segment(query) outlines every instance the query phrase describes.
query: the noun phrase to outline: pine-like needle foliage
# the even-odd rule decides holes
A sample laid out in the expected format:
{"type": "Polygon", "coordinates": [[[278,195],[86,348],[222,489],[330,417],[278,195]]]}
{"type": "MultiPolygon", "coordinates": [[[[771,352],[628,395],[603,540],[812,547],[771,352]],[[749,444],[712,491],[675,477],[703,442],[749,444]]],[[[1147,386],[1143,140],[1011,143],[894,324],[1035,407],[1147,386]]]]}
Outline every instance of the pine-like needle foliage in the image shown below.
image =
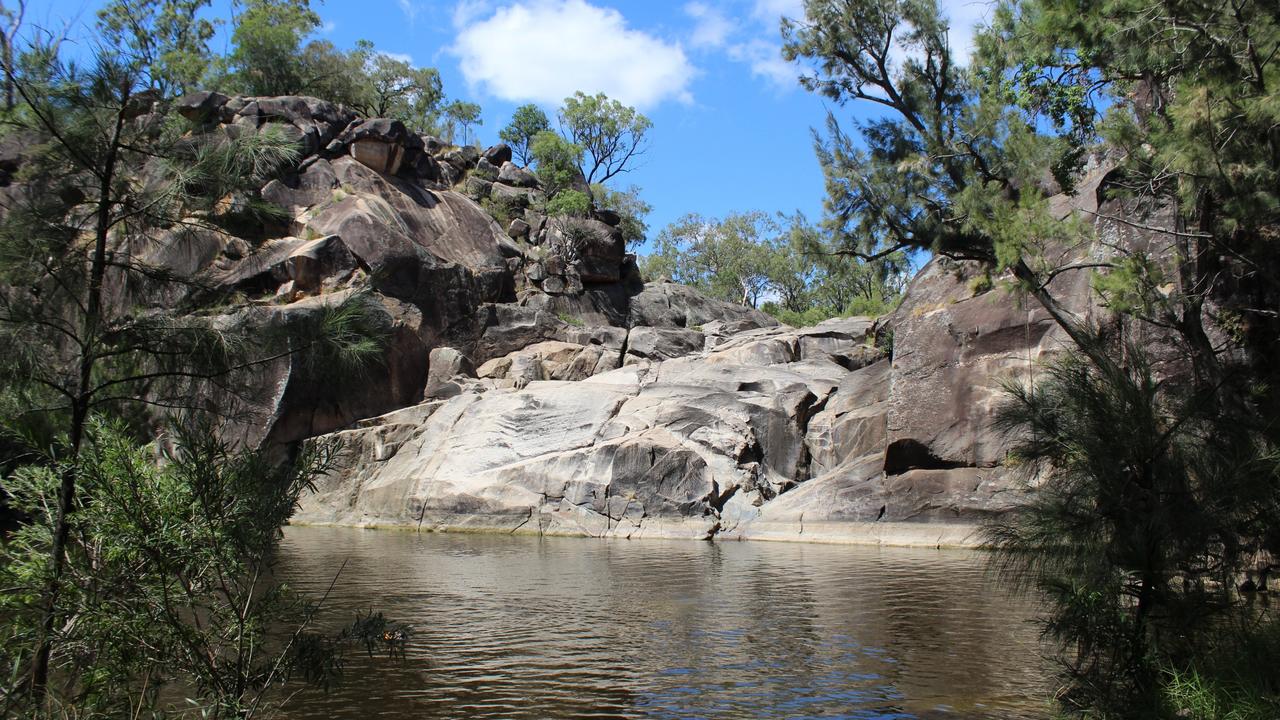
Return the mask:
{"type": "MultiPolygon", "coordinates": [[[[1280,509],[1280,468],[1263,432],[1238,418],[1227,418],[1212,398],[1183,391],[1184,384],[1161,381],[1143,349],[1129,345],[1123,352],[1124,362],[1100,369],[1081,355],[1069,354],[1053,362],[1033,386],[1010,385],[1011,400],[998,417],[998,425],[1017,436],[1012,453],[1039,482],[1028,507],[986,529],[998,568],[1008,581],[1041,589],[1050,601],[1045,633],[1061,644],[1068,687],[1062,698],[1069,709],[1100,711],[1104,717],[1164,717],[1167,673],[1204,672],[1210,660],[1225,649],[1241,644],[1275,619],[1243,609],[1235,589],[1242,568],[1276,550],[1273,521],[1280,509]]],[[[1115,349],[1105,336],[1093,335],[1095,353],[1115,349]]]]}

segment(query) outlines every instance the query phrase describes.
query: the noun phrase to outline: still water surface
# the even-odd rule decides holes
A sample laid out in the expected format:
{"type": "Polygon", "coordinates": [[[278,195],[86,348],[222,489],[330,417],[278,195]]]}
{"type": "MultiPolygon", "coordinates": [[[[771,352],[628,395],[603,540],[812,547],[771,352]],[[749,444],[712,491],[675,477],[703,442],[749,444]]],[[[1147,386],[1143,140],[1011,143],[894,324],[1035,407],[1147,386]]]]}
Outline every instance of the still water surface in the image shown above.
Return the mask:
{"type": "Polygon", "coordinates": [[[336,625],[371,607],[415,627],[404,661],[351,653],[342,684],[329,692],[298,695],[285,710],[288,718],[989,718],[1045,718],[1049,687],[1030,600],[1010,598],[986,577],[980,554],[970,552],[772,543],[712,543],[491,536],[289,527],[282,550],[285,581],[318,597],[347,560],[323,613],[336,625]]]}

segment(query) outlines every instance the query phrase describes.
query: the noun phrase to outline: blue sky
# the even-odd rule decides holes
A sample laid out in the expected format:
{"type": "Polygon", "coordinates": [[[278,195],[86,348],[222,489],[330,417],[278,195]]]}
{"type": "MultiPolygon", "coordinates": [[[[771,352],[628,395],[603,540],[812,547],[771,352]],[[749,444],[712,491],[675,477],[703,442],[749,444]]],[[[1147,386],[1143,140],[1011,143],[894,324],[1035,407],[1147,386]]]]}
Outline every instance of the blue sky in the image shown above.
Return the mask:
{"type": "MultiPolygon", "coordinates": [[[[822,172],[813,153],[810,128],[823,126],[829,103],[797,86],[800,70],[780,58],[779,17],[802,15],[802,0],[443,0],[312,0],[325,25],[319,34],[346,49],[360,39],[370,39],[379,50],[440,70],[448,98],[478,102],[483,107],[482,144],[494,142],[517,104],[536,101],[552,116],[561,99],[577,90],[603,93],[643,110],[654,122],[648,149],[633,171],[614,179],[614,186],[636,185],[654,210],[648,219],[651,239],[664,226],[690,211],[717,218],[733,211],[803,212],[815,221],[821,216],[823,192],[822,172]]],[[[35,3],[28,21],[58,28],[78,18],[81,27],[91,25],[100,0],[48,0],[35,3]]],[[[943,0],[953,22],[953,48],[968,48],[971,25],[988,10],[984,0],[943,0]]],[[[870,109],[852,106],[832,109],[845,121],[870,109]]],[[[224,0],[216,0],[213,14],[227,17],[224,0]]]]}

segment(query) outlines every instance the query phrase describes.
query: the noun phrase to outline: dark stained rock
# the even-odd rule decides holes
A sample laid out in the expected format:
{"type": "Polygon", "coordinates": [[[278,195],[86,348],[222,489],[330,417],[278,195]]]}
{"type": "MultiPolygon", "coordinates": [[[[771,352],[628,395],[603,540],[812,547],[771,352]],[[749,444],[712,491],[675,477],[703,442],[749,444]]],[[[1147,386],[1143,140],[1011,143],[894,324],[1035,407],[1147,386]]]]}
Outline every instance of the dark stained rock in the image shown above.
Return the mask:
{"type": "Polygon", "coordinates": [[[500,168],[507,162],[512,161],[512,150],[506,143],[499,143],[485,150],[482,157],[494,166],[500,168]]]}
{"type": "Polygon", "coordinates": [[[173,102],[173,109],[189,121],[201,123],[220,120],[222,107],[228,102],[229,98],[219,93],[211,91],[198,91],[186,95],[173,102]]]}
{"type": "Polygon", "coordinates": [[[632,329],[628,336],[627,347],[628,361],[636,359],[661,360],[684,356],[703,350],[705,337],[700,332],[678,328],[663,328],[640,327],[632,329]]]}
{"type": "Polygon", "coordinates": [[[465,171],[473,168],[476,164],[480,157],[479,151],[474,146],[463,146],[452,148],[446,151],[440,156],[440,160],[452,166],[460,171],[465,171]]]}
{"type": "Polygon", "coordinates": [[[778,321],[770,316],[754,309],[709,298],[689,287],[667,282],[645,284],[642,292],[630,299],[630,314],[629,323],[634,326],[673,327],[683,327],[694,328],[715,321],[736,321],[750,323],[752,327],[769,327],[777,325],[778,321]]]}
{"type": "Polygon", "coordinates": [[[536,187],[538,182],[534,174],[525,169],[521,168],[508,160],[500,166],[500,170],[497,177],[497,182],[507,185],[518,187],[536,187]]]}
{"type": "Polygon", "coordinates": [[[326,281],[342,282],[356,269],[356,259],[338,236],[329,236],[308,242],[294,250],[285,261],[287,271],[294,284],[294,289],[305,292],[318,291],[326,281]]]}
{"type": "Polygon", "coordinates": [[[510,207],[523,208],[528,208],[532,206],[540,206],[545,199],[543,193],[535,188],[519,188],[494,182],[489,189],[488,195],[493,199],[502,202],[510,207]]]}
{"type": "Polygon", "coordinates": [[[617,212],[613,210],[605,208],[598,208],[591,213],[593,217],[603,223],[612,227],[618,226],[621,222],[621,215],[617,212]]]}
{"type": "Polygon", "coordinates": [[[406,141],[412,136],[401,121],[379,118],[361,121],[348,128],[343,134],[341,140],[349,144],[352,156],[368,167],[380,173],[392,175],[398,172],[406,151],[406,141]]]}
{"type": "Polygon", "coordinates": [[[358,122],[348,128],[342,135],[342,139],[347,142],[353,142],[361,140],[374,140],[382,142],[404,145],[410,135],[405,125],[401,121],[382,118],[374,118],[358,122]]]}
{"type": "Polygon", "coordinates": [[[1006,441],[990,424],[995,411],[1003,399],[1001,381],[1016,372],[1027,373],[1029,367],[1065,341],[1060,330],[1037,304],[1016,305],[996,292],[974,295],[969,283],[981,268],[935,259],[920,272],[893,319],[893,389],[889,398],[889,471],[895,473],[914,468],[931,469],[966,466],[992,467],[1004,460],[1006,441]]]}
{"type": "Polygon", "coordinates": [[[616,282],[620,279],[623,259],[625,255],[625,244],[621,234],[614,229],[596,220],[564,217],[558,217],[549,222],[548,244],[552,252],[563,260],[566,264],[576,268],[583,282],[616,282]]]}
{"type": "Polygon", "coordinates": [[[468,176],[461,189],[463,193],[468,197],[477,202],[489,196],[493,183],[477,175],[468,176]]]}
{"type": "Polygon", "coordinates": [[[474,176],[491,182],[499,179],[499,169],[482,156],[477,162],[472,172],[474,176]]]}

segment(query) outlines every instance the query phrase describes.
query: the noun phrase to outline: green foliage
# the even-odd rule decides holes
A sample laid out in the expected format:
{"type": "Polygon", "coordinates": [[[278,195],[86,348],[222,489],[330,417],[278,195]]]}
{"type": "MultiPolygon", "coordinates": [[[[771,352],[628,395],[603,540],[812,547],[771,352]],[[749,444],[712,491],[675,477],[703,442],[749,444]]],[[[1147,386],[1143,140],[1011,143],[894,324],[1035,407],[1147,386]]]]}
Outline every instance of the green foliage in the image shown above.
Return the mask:
{"type": "Polygon", "coordinates": [[[908,0],[809,0],[804,21],[784,21],[785,56],[810,66],[802,84],[840,103],[859,100],[881,111],[848,136],[832,114],[816,145],[827,181],[827,223],[842,250],[870,257],[912,247],[1009,271],[1074,341],[1076,352],[1029,388],[1017,389],[1005,426],[1022,428],[1021,457],[1046,473],[1029,509],[1011,519],[993,539],[1014,577],[1039,585],[1050,596],[1049,632],[1061,641],[1069,685],[1062,698],[1072,712],[1127,718],[1159,715],[1162,677],[1204,698],[1227,686],[1193,681],[1214,636],[1245,637],[1248,615],[1230,590],[1255,556],[1280,553],[1280,537],[1260,518],[1276,516],[1274,415],[1280,406],[1280,356],[1275,347],[1280,317],[1270,310],[1280,299],[1280,267],[1274,241],[1280,234],[1280,158],[1275,152],[1280,68],[1270,57],[1280,42],[1280,18],[1274,3],[1243,0],[1228,8],[1178,0],[1151,7],[1122,0],[1008,0],[999,5],[967,71],[951,57],[943,18],[934,2],[908,0]],[[1154,372],[1138,347],[1109,346],[1055,298],[1049,280],[1079,270],[1096,271],[1094,286],[1135,337],[1155,338],[1184,364],[1154,372]],[[1088,159],[1113,167],[1100,191],[1108,235],[1085,256],[1094,216],[1056,217],[1047,198],[1058,188],[1071,189],[1088,159]],[[1225,343],[1206,329],[1225,317],[1225,343]],[[1182,216],[1173,224],[1156,213],[1171,207],[1182,216]]]}
{"type": "Polygon", "coordinates": [[[566,141],[583,149],[577,165],[588,185],[606,182],[615,176],[628,170],[638,156],[646,151],[646,135],[653,123],[634,109],[602,94],[591,96],[578,92],[566,99],[558,115],[566,141]]]}
{"type": "Polygon", "coordinates": [[[539,133],[550,129],[550,124],[546,114],[535,104],[526,104],[518,107],[514,112],[510,123],[499,132],[499,137],[511,147],[515,159],[522,165],[528,166],[533,160],[531,145],[534,139],[539,133]]]}
{"type": "Polygon", "coordinates": [[[640,189],[633,185],[624,190],[614,190],[599,184],[592,187],[592,195],[598,208],[611,210],[618,213],[621,219],[618,228],[624,239],[627,248],[633,250],[639,247],[646,241],[647,225],[643,218],[652,211],[652,207],[640,198],[640,189]]]}
{"type": "Polygon", "coordinates": [[[1185,668],[1165,667],[1161,683],[1166,713],[1172,717],[1202,718],[1206,720],[1259,720],[1280,716],[1280,680],[1273,671],[1280,656],[1280,623],[1272,616],[1263,615],[1258,621],[1250,622],[1243,633],[1234,629],[1220,636],[1185,668]]]}
{"type": "Polygon", "coordinates": [[[585,217],[589,215],[591,208],[591,200],[586,194],[572,189],[565,189],[554,195],[546,204],[545,209],[547,214],[552,216],[563,215],[574,217],[585,217]]]}
{"type": "Polygon", "coordinates": [[[1088,237],[1084,224],[1058,221],[1045,200],[1043,173],[1062,149],[1061,138],[1038,134],[1003,97],[984,85],[984,69],[967,74],[951,55],[946,24],[935,3],[894,0],[817,0],[806,4],[806,21],[783,20],[784,57],[810,65],[802,85],[842,104],[851,100],[873,104],[881,114],[859,124],[856,138],[846,133],[833,113],[828,116],[825,136],[815,135],[816,149],[824,171],[827,193],[825,222],[840,250],[870,258],[908,249],[921,249],[956,258],[979,260],[1010,269],[1026,286],[1042,289],[1036,278],[1049,248],[1072,247],[1088,237]]]}
{"type": "Polygon", "coordinates": [[[534,138],[530,149],[535,165],[535,173],[544,191],[550,199],[563,191],[572,188],[581,177],[578,166],[583,156],[582,148],[564,139],[554,132],[547,130],[539,132],[534,138]]]}
{"type": "Polygon", "coordinates": [[[564,312],[560,312],[556,315],[562,322],[575,327],[583,327],[584,323],[581,318],[564,312]]]}
{"type": "Polygon", "coordinates": [[[103,40],[120,52],[121,59],[137,68],[143,76],[145,84],[160,91],[164,96],[180,95],[199,88],[213,59],[208,43],[213,36],[219,23],[197,15],[210,5],[210,0],[113,0],[98,11],[98,25],[103,40]]]}
{"type": "Polygon", "coordinates": [[[984,272],[975,276],[969,281],[968,288],[973,295],[980,295],[991,291],[994,287],[994,283],[992,278],[990,272],[984,272]]]}
{"type": "Polygon", "coordinates": [[[170,702],[179,713],[198,709],[206,717],[246,717],[262,707],[267,690],[303,675],[322,685],[342,669],[337,647],[327,644],[327,653],[299,652],[320,638],[306,628],[316,609],[281,585],[264,582],[273,569],[280,530],[315,475],[326,468],[336,446],[311,444],[293,463],[282,467],[257,453],[233,451],[204,425],[180,426],[151,446],[137,446],[120,425],[94,420],[90,435],[94,438],[78,459],[22,467],[5,482],[13,505],[31,519],[0,547],[0,583],[9,590],[0,596],[0,650],[6,669],[23,668],[39,630],[60,475],[74,472],[80,479],[80,500],[73,518],[61,601],[74,621],[59,628],[53,664],[66,680],[48,702],[84,716],[139,716],[145,707],[162,712],[170,702]]]}
{"type": "Polygon", "coordinates": [[[780,217],[784,224],[759,212],[730,215],[719,222],[691,215],[664,229],[657,239],[655,252],[642,259],[641,272],[649,280],[664,278],[696,287],[720,299],[759,307],[791,325],[809,325],[832,317],[852,315],[879,315],[893,307],[905,281],[906,258],[898,253],[869,263],[839,254],[823,239],[823,233],[800,214],[780,217]]]}
{"type": "MultiPolygon", "coordinates": [[[[121,504],[103,485],[164,496],[169,476],[153,475],[116,440],[129,428],[141,436],[168,412],[205,413],[208,398],[245,391],[260,364],[294,356],[309,377],[363,366],[379,354],[382,332],[365,297],[355,296],[308,313],[272,318],[270,313],[245,312],[222,318],[190,312],[203,287],[168,264],[143,262],[151,247],[181,253],[198,232],[218,232],[232,200],[252,208],[260,187],[296,158],[297,149],[276,128],[238,134],[205,133],[176,116],[161,124],[132,122],[145,77],[141,68],[103,56],[86,72],[64,63],[53,53],[41,73],[16,75],[14,85],[26,104],[10,121],[41,140],[24,164],[11,203],[0,223],[0,306],[0,397],[6,402],[6,466],[18,458],[39,460],[7,484],[42,500],[30,544],[19,546],[48,556],[39,569],[32,554],[12,566],[31,570],[13,618],[23,626],[5,647],[24,683],[4,689],[12,700],[41,705],[52,669],[64,666],[73,680],[96,688],[73,701],[90,709],[99,701],[117,705],[162,669],[124,681],[107,666],[77,669],[100,658],[127,674],[143,668],[119,653],[142,641],[136,627],[117,628],[112,622],[144,623],[127,602],[155,600],[146,588],[120,583],[121,596],[102,606],[86,603],[81,574],[114,558],[94,558],[86,567],[76,552],[95,552],[109,543],[96,515],[79,513],[98,500],[121,504]],[[98,632],[97,623],[113,636],[88,640],[77,632],[98,632]],[[82,648],[78,643],[116,642],[117,637],[132,638],[117,645],[82,648]],[[90,419],[115,417],[109,426],[90,419]]],[[[209,687],[215,672],[199,675],[187,665],[173,665],[216,703],[241,702],[250,665],[237,663],[234,686],[209,687]]],[[[233,564],[204,568],[241,592],[261,578],[244,578],[233,564]]],[[[212,512],[233,507],[224,505],[205,516],[210,527],[239,520],[212,512]]],[[[279,523],[279,508],[258,499],[267,523],[279,523]]],[[[191,658],[200,656],[188,631],[175,631],[191,658]]],[[[167,509],[136,499],[137,508],[157,517],[167,509]]],[[[226,607],[238,612],[258,611],[231,601],[224,593],[226,607]]],[[[287,501],[286,487],[257,478],[287,501]]],[[[223,549],[242,558],[247,545],[223,549]]],[[[211,610],[188,595],[187,607],[211,610]]],[[[166,613],[188,619],[192,612],[168,609],[166,613]]]]}
{"type": "Polygon", "coordinates": [[[768,270],[772,253],[764,236],[775,229],[769,217],[761,212],[730,214],[722,220],[711,220],[695,214],[687,215],[661,231],[656,241],[656,252],[647,259],[643,270],[650,280],[660,275],[676,282],[699,288],[715,298],[756,308],[769,288],[768,270]]]}
{"type": "MultiPolygon", "coordinates": [[[[1010,384],[1011,403],[1000,412],[998,426],[1014,433],[1013,457],[1029,471],[1031,500],[1025,508],[988,527],[989,541],[1006,580],[1038,587],[1051,602],[1045,629],[1066,651],[1064,663],[1071,685],[1061,698],[1070,710],[1094,710],[1106,717],[1157,717],[1161,692],[1188,693],[1192,669],[1206,670],[1203,661],[1217,641],[1239,642],[1253,633],[1252,612],[1234,610],[1236,574],[1243,563],[1274,541],[1269,519],[1280,511],[1279,466],[1260,429],[1221,414],[1211,397],[1159,381],[1142,347],[1124,347],[1125,365],[1099,368],[1083,355],[1067,354],[1054,361],[1031,385],[1010,384]],[[1171,676],[1162,678],[1162,668],[1173,669],[1171,676]]],[[[1093,352],[1116,352],[1109,337],[1095,334],[1093,352]]]]}
{"type": "Polygon", "coordinates": [[[239,16],[232,34],[232,51],[226,59],[230,71],[229,84],[231,89],[251,95],[280,95],[305,94],[318,86],[317,78],[332,71],[332,67],[323,71],[323,62],[334,61],[336,65],[342,65],[331,45],[323,46],[311,43],[304,52],[303,39],[320,26],[319,16],[310,8],[307,0],[246,0],[244,9],[239,16]]]}
{"type": "MultiPolygon", "coordinates": [[[[1187,717],[1208,720],[1269,720],[1280,715],[1280,701],[1276,700],[1276,690],[1265,686],[1261,689],[1230,680],[1224,682],[1205,676],[1194,670],[1183,672],[1171,670],[1164,682],[1163,698],[1173,717],[1187,717]]],[[[1273,663],[1279,655],[1266,658],[1273,663]]]]}
{"type": "Polygon", "coordinates": [[[481,107],[475,103],[457,100],[447,105],[442,109],[446,139],[450,142],[457,142],[463,145],[468,144],[468,135],[472,125],[482,125],[481,112],[481,107]]]}
{"type": "MultiPolygon", "coordinates": [[[[356,73],[353,97],[345,102],[367,117],[382,117],[400,120],[416,132],[437,132],[441,112],[440,105],[443,99],[443,88],[439,73],[435,68],[416,68],[407,62],[377,51],[368,40],[360,40],[351,54],[356,73]]],[[[343,98],[330,98],[343,102],[343,98]]]]}
{"type": "Polygon", "coordinates": [[[481,207],[503,227],[507,227],[512,220],[522,215],[524,211],[524,205],[520,198],[508,196],[485,197],[481,202],[481,207]]]}

